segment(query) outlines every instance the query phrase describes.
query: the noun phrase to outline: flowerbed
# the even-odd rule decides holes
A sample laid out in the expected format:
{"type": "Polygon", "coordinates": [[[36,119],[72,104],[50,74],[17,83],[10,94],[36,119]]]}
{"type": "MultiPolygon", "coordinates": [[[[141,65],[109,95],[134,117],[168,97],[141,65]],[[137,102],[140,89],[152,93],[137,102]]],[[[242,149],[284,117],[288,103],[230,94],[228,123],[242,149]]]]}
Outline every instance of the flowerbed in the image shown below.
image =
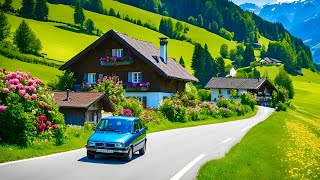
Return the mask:
{"type": "Polygon", "coordinates": [[[64,139],[64,131],[65,127],[63,115],[59,113],[57,105],[55,103],[50,91],[42,84],[42,81],[36,78],[32,77],[27,73],[22,72],[18,70],[15,72],[8,72],[4,69],[0,71],[0,125],[1,123],[0,132],[0,143],[15,144],[22,146],[29,146],[36,138],[49,141],[54,140],[58,144],[62,144],[64,139]]]}

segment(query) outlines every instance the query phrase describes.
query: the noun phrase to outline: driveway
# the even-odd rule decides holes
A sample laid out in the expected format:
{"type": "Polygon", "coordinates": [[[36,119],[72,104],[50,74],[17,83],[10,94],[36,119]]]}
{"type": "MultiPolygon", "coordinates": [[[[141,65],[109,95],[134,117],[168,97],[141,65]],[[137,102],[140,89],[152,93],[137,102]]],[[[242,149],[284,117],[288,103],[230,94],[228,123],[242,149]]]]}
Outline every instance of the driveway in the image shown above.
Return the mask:
{"type": "Polygon", "coordinates": [[[127,163],[117,159],[98,156],[93,160],[89,160],[86,156],[86,150],[82,149],[70,152],[43,157],[9,163],[0,164],[0,180],[20,180],[24,179],[31,180],[77,180],[82,179],[129,180],[135,179],[156,180],[161,180],[194,179],[200,166],[208,160],[218,158],[223,156],[229,151],[231,147],[240,141],[250,128],[269,117],[274,110],[270,108],[260,107],[255,117],[242,120],[210,125],[179,129],[172,130],[148,134],[147,153],[143,156],[135,155],[133,160],[127,163]]]}

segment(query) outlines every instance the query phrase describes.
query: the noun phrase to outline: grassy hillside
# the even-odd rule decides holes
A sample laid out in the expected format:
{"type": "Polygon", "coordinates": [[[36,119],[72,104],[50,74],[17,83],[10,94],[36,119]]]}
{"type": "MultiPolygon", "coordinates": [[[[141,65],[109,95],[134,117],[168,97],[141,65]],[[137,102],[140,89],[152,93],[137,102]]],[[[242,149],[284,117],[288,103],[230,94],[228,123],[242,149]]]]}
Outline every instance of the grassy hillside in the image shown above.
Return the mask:
{"type": "Polygon", "coordinates": [[[9,59],[0,55],[0,69],[5,68],[10,71],[14,71],[18,69],[19,69],[26,72],[30,72],[31,76],[36,77],[40,79],[45,83],[47,83],[49,82],[57,76],[55,75],[61,75],[62,73],[63,72],[55,68],[42,65],[38,64],[33,64],[27,63],[12,59],[9,59]]]}
{"type": "MultiPolygon", "coordinates": [[[[224,159],[210,161],[202,166],[198,174],[198,179],[243,179],[244,176],[248,179],[320,179],[320,168],[320,111],[319,113],[320,106],[318,101],[320,96],[320,75],[307,70],[303,69],[304,76],[291,76],[294,84],[295,92],[295,96],[292,102],[296,105],[296,110],[290,110],[286,112],[278,112],[269,117],[267,120],[259,124],[248,132],[248,133],[241,142],[231,149],[224,159]]],[[[270,73],[274,72],[278,69],[268,67],[270,73]]]]}

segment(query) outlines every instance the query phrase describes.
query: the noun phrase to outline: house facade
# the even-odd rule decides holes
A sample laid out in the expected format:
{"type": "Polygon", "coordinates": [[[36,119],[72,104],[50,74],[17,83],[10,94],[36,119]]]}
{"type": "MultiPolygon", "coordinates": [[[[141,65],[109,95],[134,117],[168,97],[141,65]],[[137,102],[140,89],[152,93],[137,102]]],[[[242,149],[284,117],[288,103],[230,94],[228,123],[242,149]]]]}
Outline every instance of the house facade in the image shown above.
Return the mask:
{"type": "Polygon", "coordinates": [[[219,97],[223,97],[229,99],[233,99],[231,91],[236,90],[237,91],[237,95],[236,99],[239,99],[240,96],[245,93],[249,92],[256,95],[257,104],[260,105],[266,106],[270,106],[273,91],[276,91],[276,89],[267,79],[263,79],[257,78],[259,79],[243,78],[213,78],[206,84],[205,88],[211,89],[212,91],[211,96],[211,100],[212,102],[216,102],[219,97]]]}
{"type": "Polygon", "coordinates": [[[101,111],[103,110],[109,112],[114,111],[114,107],[109,99],[104,93],[96,92],[58,92],[54,92],[54,96],[55,101],[59,107],[59,111],[64,114],[66,124],[77,125],[84,125],[85,122],[92,123],[97,123],[101,119],[102,115],[101,111]]]}
{"type": "Polygon", "coordinates": [[[75,73],[76,83],[75,90],[80,91],[82,84],[89,84],[93,85],[97,83],[97,81],[105,76],[117,76],[123,83],[126,91],[125,96],[128,97],[134,97],[138,99],[143,103],[153,108],[158,108],[164,98],[170,97],[177,92],[183,92],[185,89],[185,83],[192,81],[199,81],[184,69],[179,63],[167,56],[167,48],[168,42],[166,38],[160,38],[160,49],[156,48],[152,43],[143,41],[130,37],[125,34],[110,30],[96,41],[74,57],[60,68],[60,70],[69,70],[75,73]]]}

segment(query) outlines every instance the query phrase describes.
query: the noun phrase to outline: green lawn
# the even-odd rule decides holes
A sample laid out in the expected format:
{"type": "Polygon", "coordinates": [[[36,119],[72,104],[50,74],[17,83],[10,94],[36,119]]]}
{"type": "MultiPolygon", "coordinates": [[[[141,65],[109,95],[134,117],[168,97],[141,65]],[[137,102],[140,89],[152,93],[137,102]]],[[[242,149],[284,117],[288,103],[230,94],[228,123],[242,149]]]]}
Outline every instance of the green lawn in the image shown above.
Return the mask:
{"type": "Polygon", "coordinates": [[[297,109],[284,112],[278,112],[269,117],[268,119],[251,129],[241,142],[232,148],[225,158],[210,161],[203,165],[198,173],[197,179],[291,179],[320,179],[320,169],[320,111],[319,113],[320,105],[318,102],[320,95],[320,75],[316,74],[304,69],[304,77],[298,76],[292,77],[295,89],[295,96],[293,102],[297,109]],[[309,83],[309,78],[313,81],[309,83]]]}
{"type": "Polygon", "coordinates": [[[56,68],[46,66],[38,64],[33,64],[20,61],[11,59],[5,57],[0,55],[0,69],[5,68],[10,71],[14,71],[18,69],[19,69],[26,72],[30,72],[31,76],[36,77],[40,79],[45,83],[47,83],[51,81],[52,79],[56,78],[56,75],[61,75],[62,73],[62,71],[61,71],[56,68]]]}
{"type": "Polygon", "coordinates": [[[66,143],[60,146],[56,146],[52,143],[44,142],[37,142],[32,146],[28,148],[24,148],[12,145],[0,145],[0,163],[10,161],[29,158],[34,157],[42,156],[55,153],[68,151],[77,149],[82,148],[85,146],[86,142],[89,137],[93,132],[92,130],[85,130],[81,127],[73,126],[75,127],[68,127],[66,133],[67,138],[68,136],[66,143]]]}

